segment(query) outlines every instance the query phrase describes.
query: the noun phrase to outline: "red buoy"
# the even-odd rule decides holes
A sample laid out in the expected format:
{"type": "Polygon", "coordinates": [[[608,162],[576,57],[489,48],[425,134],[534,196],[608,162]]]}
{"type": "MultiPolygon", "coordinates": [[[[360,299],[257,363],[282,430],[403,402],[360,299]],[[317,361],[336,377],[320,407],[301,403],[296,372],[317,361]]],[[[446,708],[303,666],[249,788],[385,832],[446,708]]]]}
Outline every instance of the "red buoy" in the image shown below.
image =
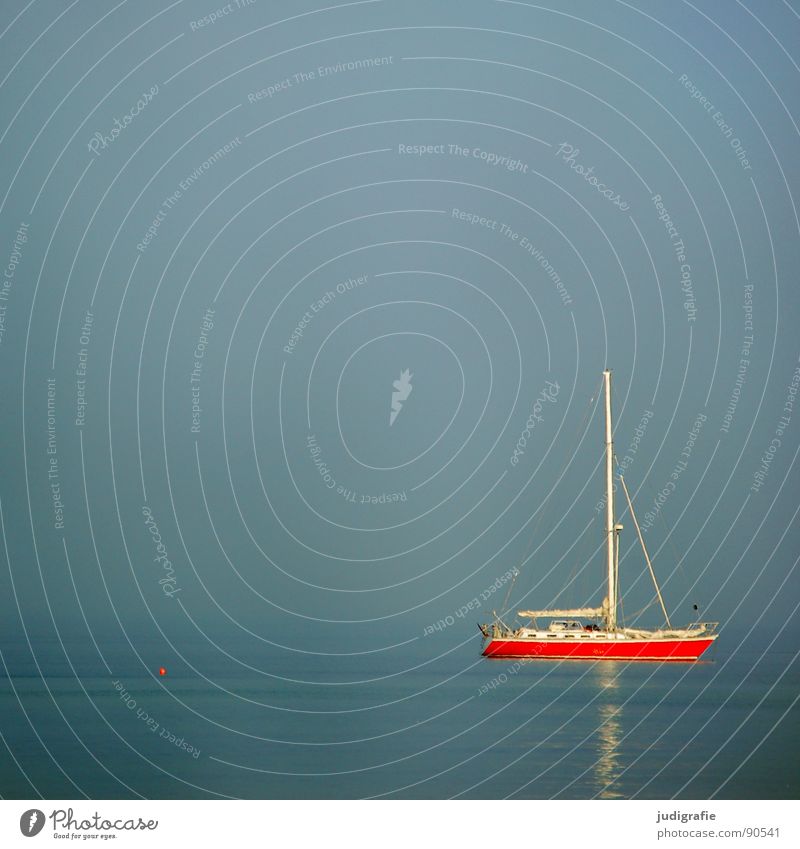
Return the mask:
{"type": "Polygon", "coordinates": [[[159,674],[160,676],[164,676],[168,673],[167,672],[166,668],[162,666],[162,667],[159,668],[159,674]]]}

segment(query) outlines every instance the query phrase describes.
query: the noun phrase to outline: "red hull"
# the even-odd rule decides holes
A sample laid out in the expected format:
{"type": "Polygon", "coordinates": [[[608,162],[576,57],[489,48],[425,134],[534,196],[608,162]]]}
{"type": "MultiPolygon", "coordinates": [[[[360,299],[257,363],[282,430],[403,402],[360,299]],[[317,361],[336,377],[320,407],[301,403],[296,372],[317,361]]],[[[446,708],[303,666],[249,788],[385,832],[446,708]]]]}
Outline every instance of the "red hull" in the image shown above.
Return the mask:
{"type": "Polygon", "coordinates": [[[539,640],[535,639],[490,639],[482,654],[491,657],[518,657],[552,659],[612,660],[643,661],[696,661],[713,642],[715,637],[684,639],[641,639],[607,640],[596,639],[581,641],[566,639],[539,640]]]}

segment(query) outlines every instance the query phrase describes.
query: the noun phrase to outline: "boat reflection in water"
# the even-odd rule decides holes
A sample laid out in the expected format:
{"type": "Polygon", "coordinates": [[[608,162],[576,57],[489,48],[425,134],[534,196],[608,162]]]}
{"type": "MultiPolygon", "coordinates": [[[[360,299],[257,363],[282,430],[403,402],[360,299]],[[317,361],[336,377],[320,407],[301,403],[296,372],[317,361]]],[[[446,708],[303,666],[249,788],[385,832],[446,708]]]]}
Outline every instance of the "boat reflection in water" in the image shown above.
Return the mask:
{"type": "Polygon", "coordinates": [[[597,663],[594,672],[598,687],[602,692],[597,701],[598,707],[596,742],[597,759],[592,770],[592,783],[595,788],[596,799],[624,798],[624,794],[617,783],[623,771],[620,749],[623,732],[618,676],[621,671],[621,664],[613,662],[597,663]]]}

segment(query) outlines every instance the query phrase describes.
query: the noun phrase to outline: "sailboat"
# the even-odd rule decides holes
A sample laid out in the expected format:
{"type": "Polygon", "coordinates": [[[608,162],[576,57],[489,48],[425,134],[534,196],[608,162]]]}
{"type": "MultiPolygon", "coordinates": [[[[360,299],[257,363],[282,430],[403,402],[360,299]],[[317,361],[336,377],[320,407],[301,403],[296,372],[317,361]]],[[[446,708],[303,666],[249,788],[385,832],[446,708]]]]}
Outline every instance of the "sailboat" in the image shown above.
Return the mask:
{"type": "Polygon", "coordinates": [[[624,479],[618,474],[665,619],[666,627],[658,630],[621,627],[617,619],[618,596],[619,537],[622,526],[615,521],[613,483],[614,465],[611,408],[611,370],[603,371],[605,402],[605,446],[607,595],[601,606],[569,609],[519,610],[517,616],[526,624],[512,629],[497,616],[492,623],[479,625],[484,638],[483,655],[490,657],[648,661],[696,661],[718,637],[716,622],[695,622],[684,628],[673,628],[665,606],[624,479]],[[540,627],[539,620],[545,620],[547,627],[540,627]]]}

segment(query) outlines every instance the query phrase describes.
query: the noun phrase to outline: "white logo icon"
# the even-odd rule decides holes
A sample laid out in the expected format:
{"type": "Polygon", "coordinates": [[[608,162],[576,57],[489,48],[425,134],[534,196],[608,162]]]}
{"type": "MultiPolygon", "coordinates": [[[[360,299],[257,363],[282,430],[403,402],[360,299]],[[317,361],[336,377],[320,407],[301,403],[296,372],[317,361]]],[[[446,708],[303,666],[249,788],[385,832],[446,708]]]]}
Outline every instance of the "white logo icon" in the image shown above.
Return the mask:
{"type": "Polygon", "coordinates": [[[408,369],[402,371],[398,380],[393,381],[393,387],[395,391],[392,393],[392,397],[390,419],[390,427],[394,424],[395,420],[402,408],[402,402],[406,401],[410,394],[413,388],[410,381],[413,376],[408,369]]]}

